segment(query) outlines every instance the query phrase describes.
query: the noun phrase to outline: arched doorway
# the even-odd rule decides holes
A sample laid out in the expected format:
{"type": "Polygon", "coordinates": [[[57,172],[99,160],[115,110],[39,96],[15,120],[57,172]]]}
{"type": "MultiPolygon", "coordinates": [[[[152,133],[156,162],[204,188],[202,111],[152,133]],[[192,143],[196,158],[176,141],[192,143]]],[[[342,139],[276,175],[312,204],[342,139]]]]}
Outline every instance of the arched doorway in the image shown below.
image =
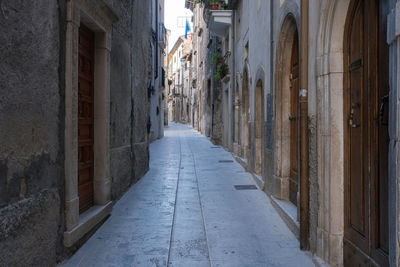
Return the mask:
{"type": "Polygon", "coordinates": [[[241,156],[247,159],[249,159],[249,126],[250,114],[250,110],[249,85],[248,70],[246,69],[243,74],[242,87],[242,93],[241,114],[241,156]]]}
{"type": "Polygon", "coordinates": [[[239,88],[239,84],[236,84],[235,90],[234,101],[234,137],[233,135],[234,141],[234,153],[239,154],[240,136],[240,105],[239,88]]]}
{"type": "Polygon", "coordinates": [[[298,197],[299,187],[298,183],[299,179],[299,61],[299,49],[298,32],[296,28],[293,38],[291,55],[290,72],[289,78],[290,84],[290,113],[289,117],[290,125],[290,162],[289,199],[293,204],[297,205],[297,201],[298,197]]]}
{"type": "Polygon", "coordinates": [[[276,177],[275,196],[280,199],[290,200],[295,205],[297,205],[298,193],[299,167],[299,125],[298,121],[299,97],[299,41],[297,24],[295,18],[292,14],[288,14],[283,22],[280,37],[277,54],[276,91],[276,139],[275,156],[276,160],[275,173],[276,177]]]}
{"type": "Polygon", "coordinates": [[[263,131],[264,111],[264,107],[263,102],[264,104],[263,88],[263,84],[261,80],[259,80],[256,85],[255,94],[255,170],[256,174],[261,174],[262,172],[262,164],[263,138],[263,131]]]}
{"type": "Polygon", "coordinates": [[[389,48],[386,42],[388,6],[388,0],[377,1],[373,0],[352,0],[347,17],[344,48],[344,69],[345,73],[344,90],[344,169],[345,176],[344,213],[344,266],[362,266],[378,264],[380,266],[389,266],[388,258],[389,248],[388,183],[388,163],[389,141],[388,125],[389,93],[389,48]]]}

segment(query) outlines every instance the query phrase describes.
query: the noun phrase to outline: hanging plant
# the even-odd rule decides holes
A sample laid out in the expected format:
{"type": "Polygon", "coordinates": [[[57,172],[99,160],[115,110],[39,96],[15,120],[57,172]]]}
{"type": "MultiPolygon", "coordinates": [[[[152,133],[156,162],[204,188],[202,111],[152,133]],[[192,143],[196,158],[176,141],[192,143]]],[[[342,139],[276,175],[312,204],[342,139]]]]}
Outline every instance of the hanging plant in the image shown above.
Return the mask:
{"type": "Polygon", "coordinates": [[[217,65],[216,74],[215,72],[214,78],[218,80],[220,80],[226,76],[228,73],[229,75],[229,66],[225,63],[221,63],[217,65]]]}
{"type": "Polygon", "coordinates": [[[217,52],[213,54],[212,59],[213,65],[217,65],[218,63],[222,63],[223,59],[223,57],[222,57],[221,53],[217,52]]]}
{"type": "Polygon", "coordinates": [[[226,10],[228,8],[228,4],[224,1],[222,1],[221,6],[222,9],[226,10]]]}
{"type": "Polygon", "coordinates": [[[210,5],[212,10],[218,10],[219,8],[219,4],[218,0],[210,0],[210,5]]]}

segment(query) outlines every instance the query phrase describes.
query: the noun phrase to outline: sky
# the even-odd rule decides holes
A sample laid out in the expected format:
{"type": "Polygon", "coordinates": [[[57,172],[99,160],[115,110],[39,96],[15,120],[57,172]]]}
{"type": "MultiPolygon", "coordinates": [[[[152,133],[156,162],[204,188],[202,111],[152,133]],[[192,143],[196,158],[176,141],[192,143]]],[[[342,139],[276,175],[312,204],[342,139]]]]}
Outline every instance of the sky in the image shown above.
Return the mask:
{"type": "Polygon", "coordinates": [[[192,13],[189,9],[185,9],[185,0],[165,0],[165,27],[170,30],[171,30],[171,34],[169,40],[169,51],[171,50],[177,40],[180,36],[185,34],[185,17],[187,17],[190,24],[191,30],[193,30],[193,26],[191,20],[192,13]]]}

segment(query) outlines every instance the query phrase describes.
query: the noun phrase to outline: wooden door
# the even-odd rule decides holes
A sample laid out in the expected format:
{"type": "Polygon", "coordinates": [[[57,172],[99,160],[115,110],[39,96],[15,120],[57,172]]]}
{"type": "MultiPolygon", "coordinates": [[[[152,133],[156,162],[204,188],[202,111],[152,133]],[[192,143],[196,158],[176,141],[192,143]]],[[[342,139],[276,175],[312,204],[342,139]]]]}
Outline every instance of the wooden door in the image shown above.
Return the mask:
{"type": "Polygon", "coordinates": [[[291,113],[289,118],[290,122],[290,168],[289,191],[289,199],[293,204],[297,205],[298,183],[298,176],[299,162],[298,158],[299,148],[299,85],[299,52],[298,33],[296,29],[292,46],[291,63],[290,86],[290,111],[291,113]]]}
{"type": "Polygon", "coordinates": [[[78,182],[79,210],[81,214],[93,205],[93,183],[94,161],[93,148],[94,140],[93,136],[94,116],[94,33],[90,31],[87,27],[81,24],[79,32],[79,84],[78,107],[78,182]]]}
{"type": "Polygon", "coordinates": [[[388,66],[389,60],[386,39],[386,18],[388,9],[386,1],[366,0],[359,0],[352,3],[350,16],[348,21],[347,52],[345,59],[346,80],[345,103],[345,151],[346,155],[345,162],[345,219],[344,262],[345,266],[388,266],[388,150],[389,146],[388,125],[388,66]]]}

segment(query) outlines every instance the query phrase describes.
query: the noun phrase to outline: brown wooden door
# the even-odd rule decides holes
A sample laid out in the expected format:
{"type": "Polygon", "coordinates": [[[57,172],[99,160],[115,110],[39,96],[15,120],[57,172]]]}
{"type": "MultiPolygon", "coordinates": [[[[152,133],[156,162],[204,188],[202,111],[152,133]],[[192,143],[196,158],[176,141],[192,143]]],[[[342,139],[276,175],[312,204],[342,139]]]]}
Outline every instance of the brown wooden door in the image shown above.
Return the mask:
{"type": "Polygon", "coordinates": [[[290,111],[291,113],[289,118],[290,122],[290,163],[289,196],[290,201],[297,206],[298,182],[298,175],[299,163],[298,159],[299,147],[299,107],[299,52],[298,33],[296,29],[294,37],[292,48],[291,63],[290,86],[290,111]]]}
{"type": "Polygon", "coordinates": [[[346,80],[345,103],[345,137],[345,171],[346,175],[345,184],[345,227],[344,250],[344,266],[370,266],[376,264],[380,266],[388,266],[388,152],[389,145],[388,126],[388,47],[386,43],[386,18],[388,9],[386,1],[366,0],[359,0],[352,3],[348,25],[348,42],[345,60],[346,80]]]}
{"type": "Polygon", "coordinates": [[[79,31],[79,84],[78,107],[78,184],[79,206],[80,213],[84,212],[93,205],[93,181],[94,161],[93,148],[94,140],[93,136],[94,116],[94,33],[90,31],[90,30],[82,24],[79,31]]]}

